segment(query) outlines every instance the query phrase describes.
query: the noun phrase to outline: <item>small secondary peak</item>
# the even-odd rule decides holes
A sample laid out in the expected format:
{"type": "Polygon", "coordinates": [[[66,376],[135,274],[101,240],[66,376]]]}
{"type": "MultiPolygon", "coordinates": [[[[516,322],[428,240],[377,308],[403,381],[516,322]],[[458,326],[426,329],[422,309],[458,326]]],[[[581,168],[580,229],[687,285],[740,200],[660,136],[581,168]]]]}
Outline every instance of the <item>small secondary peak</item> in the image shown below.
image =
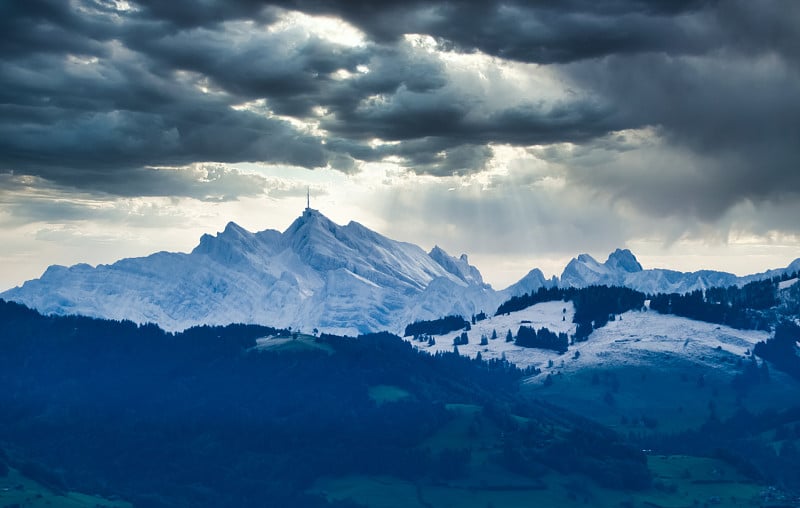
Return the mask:
{"type": "Polygon", "coordinates": [[[249,233],[248,231],[234,222],[230,220],[227,224],[222,234],[237,233],[249,233]]]}
{"type": "Polygon", "coordinates": [[[610,267],[623,270],[630,273],[643,271],[643,268],[634,255],[629,249],[621,249],[617,248],[614,252],[610,254],[605,264],[610,267]]]}
{"type": "Polygon", "coordinates": [[[591,264],[600,264],[596,261],[597,260],[587,253],[579,254],[575,260],[582,263],[591,264]]]}

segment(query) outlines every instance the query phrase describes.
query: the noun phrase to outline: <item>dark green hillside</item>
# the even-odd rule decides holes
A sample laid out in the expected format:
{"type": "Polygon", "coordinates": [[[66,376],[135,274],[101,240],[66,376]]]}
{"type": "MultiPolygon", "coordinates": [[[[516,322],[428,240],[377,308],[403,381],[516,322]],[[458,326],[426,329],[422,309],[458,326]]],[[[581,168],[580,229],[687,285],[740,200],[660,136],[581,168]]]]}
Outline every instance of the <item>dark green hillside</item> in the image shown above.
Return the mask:
{"type": "MultiPolygon", "coordinates": [[[[643,455],[600,426],[524,399],[517,390],[522,373],[504,362],[479,362],[452,354],[433,356],[418,352],[395,335],[379,334],[355,338],[298,336],[256,341],[259,337],[289,335],[282,331],[256,326],[203,327],[172,335],[155,327],[77,317],[44,317],[20,305],[0,301],[0,442],[13,464],[33,464],[33,473],[66,489],[116,496],[144,507],[351,506],[347,498],[368,499],[320,489],[320,485],[348,477],[383,478],[433,490],[474,488],[534,497],[566,474],[595,479],[589,483],[603,489],[647,489],[651,478],[643,455]]],[[[548,495],[565,495],[560,487],[548,495]]]]}

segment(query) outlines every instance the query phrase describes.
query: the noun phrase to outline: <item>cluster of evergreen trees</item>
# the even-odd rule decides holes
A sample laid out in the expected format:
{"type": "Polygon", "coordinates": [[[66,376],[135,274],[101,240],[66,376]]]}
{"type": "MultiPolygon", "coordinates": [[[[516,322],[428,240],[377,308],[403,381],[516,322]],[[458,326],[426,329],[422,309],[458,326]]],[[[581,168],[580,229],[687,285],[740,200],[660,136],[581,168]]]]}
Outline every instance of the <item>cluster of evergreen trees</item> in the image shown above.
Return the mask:
{"type": "Polygon", "coordinates": [[[424,343],[428,346],[432,346],[436,344],[435,338],[433,336],[425,334],[421,334],[419,335],[415,335],[413,338],[414,341],[424,343]]]}
{"type": "Polygon", "coordinates": [[[567,351],[569,343],[569,339],[567,334],[562,332],[557,334],[544,327],[540,328],[538,331],[531,327],[525,326],[520,326],[516,339],[515,344],[523,347],[534,348],[547,349],[562,353],[567,351]]]}
{"type": "Polygon", "coordinates": [[[741,287],[733,286],[695,291],[683,294],[658,294],[651,297],[650,308],[661,313],[677,315],[697,320],[726,325],[736,328],[769,330],[778,317],[777,307],[780,303],[778,296],[778,285],[781,281],[796,277],[796,273],[764,280],[751,282],[741,287]]]}
{"type": "Polygon", "coordinates": [[[539,303],[562,300],[568,300],[564,289],[556,287],[549,288],[541,287],[536,292],[532,292],[517,296],[513,296],[508,300],[500,305],[495,313],[496,317],[497,316],[525,309],[539,303]]]}
{"type": "Polygon", "coordinates": [[[484,311],[481,311],[477,314],[473,314],[471,318],[471,322],[473,326],[474,325],[478,322],[485,320],[488,316],[487,315],[484,311]]]}
{"type": "MultiPolygon", "coordinates": [[[[711,290],[702,291],[698,290],[685,294],[661,294],[653,296],[650,303],[650,308],[663,314],[672,314],[697,320],[725,325],[741,329],[759,329],[768,330],[770,326],[770,319],[763,314],[756,311],[745,303],[726,301],[717,301],[709,297],[711,290]]],[[[738,292],[739,288],[727,288],[732,292],[738,292]]]]}
{"type": "Polygon", "coordinates": [[[574,338],[577,341],[585,340],[592,331],[604,326],[618,314],[643,307],[646,294],[624,287],[590,286],[585,288],[539,288],[538,291],[512,298],[500,305],[495,315],[500,315],[524,309],[536,304],[551,301],[572,301],[575,308],[573,322],[577,324],[577,328],[574,338]]]}
{"type": "Polygon", "coordinates": [[[568,299],[572,300],[575,308],[574,322],[580,324],[591,324],[594,329],[600,328],[606,325],[613,316],[632,310],[637,310],[643,307],[646,295],[638,291],[625,287],[590,286],[586,288],[567,290],[568,299]]]}
{"type": "Polygon", "coordinates": [[[451,315],[434,320],[424,320],[415,322],[406,326],[404,333],[404,337],[423,335],[442,335],[460,329],[466,329],[470,323],[460,316],[451,315]]]}
{"type": "Polygon", "coordinates": [[[798,350],[798,342],[800,342],[800,326],[794,321],[783,320],[776,325],[773,335],[769,340],[757,343],[754,348],[754,354],[773,363],[777,368],[786,372],[800,381],[800,350],[798,350]]]}
{"type": "Polygon", "coordinates": [[[453,345],[456,346],[463,345],[467,345],[469,342],[467,331],[463,332],[457,337],[453,340],[453,345]]]}

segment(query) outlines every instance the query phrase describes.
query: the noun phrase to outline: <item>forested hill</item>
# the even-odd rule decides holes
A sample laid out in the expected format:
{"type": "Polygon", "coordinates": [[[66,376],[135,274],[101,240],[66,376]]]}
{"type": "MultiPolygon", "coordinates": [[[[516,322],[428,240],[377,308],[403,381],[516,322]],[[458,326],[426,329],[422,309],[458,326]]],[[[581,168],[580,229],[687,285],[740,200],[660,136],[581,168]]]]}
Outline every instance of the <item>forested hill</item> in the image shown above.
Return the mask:
{"type": "Polygon", "coordinates": [[[511,298],[499,306],[495,314],[500,315],[518,311],[543,302],[561,300],[573,302],[576,310],[573,321],[580,326],[575,336],[582,339],[594,329],[602,327],[612,315],[641,307],[648,299],[650,308],[663,314],[672,314],[697,320],[727,325],[735,328],[771,330],[783,319],[800,317],[800,286],[797,273],[793,272],[770,278],[753,281],[742,286],[713,287],[684,293],[668,293],[646,294],[626,287],[598,285],[579,288],[573,287],[562,288],[558,287],[544,288],[511,298]]]}
{"type": "Polygon", "coordinates": [[[722,324],[743,329],[772,329],[783,318],[795,318],[800,316],[800,287],[797,283],[797,272],[768,279],[751,282],[741,287],[733,286],[707,289],[703,291],[698,290],[683,294],[659,294],[651,297],[650,307],[662,313],[669,313],[698,320],[722,324]]]}
{"type": "Polygon", "coordinates": [[[318,478],[354,474],[386,475],[429,484],[478,480],[480,467],[498,468],[533,482],[545,472],[584,473],[611,488],[647,487],[650,477],[642,454],[621,444],[613,432],[523,399],[517,388],[522,372],[504,362],[479,362],[453,354],[427,355],[391,334],[350,337],[290,335],[274,328],[249,326],[203,327],[172,335],[154,327],[77,317],[44,317],[20,305],[0,301],[0,444],[13,466],[24,463],[60,487],[117,496],[144,507],[333,506],[333,502],[313,493],[318,478]],[[443,433],[454,419],[462,418],[466,407],[476,436],[455,442],[443,433]],[[479,449],[486,462],[469,459],[479,449]]]}

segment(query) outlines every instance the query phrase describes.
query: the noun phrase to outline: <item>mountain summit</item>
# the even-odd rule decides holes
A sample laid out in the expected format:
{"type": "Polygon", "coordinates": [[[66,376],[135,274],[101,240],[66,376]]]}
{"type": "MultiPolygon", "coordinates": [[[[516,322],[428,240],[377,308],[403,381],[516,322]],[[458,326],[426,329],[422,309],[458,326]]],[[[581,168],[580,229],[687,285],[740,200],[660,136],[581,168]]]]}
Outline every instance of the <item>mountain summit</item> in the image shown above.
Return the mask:
{"type": "Polygon", "coordinates": [[[310,331],[314,327],[338,333],[357,333],[381,330],[399,331],[411,320],[436,318],[453,313],[467,315],[494,308],[502,297],[485,284],[479,271],[463,256],[456,259],[437,247],[429,254],[415,245],[389,239],[355,222],[340,227],[317,210],[308,208],[282,233],[271,229],[253,233],[232,222],[216,235],[203,235],[191,254],[159,252],[148,257],[125,259],[110,265],[51,266],[40,278],[1,294],[2,298],[18,301],[46,313],[73,314],[156,323],[169,330],[179,330],[198,324],[259,323],[310,331]]]}
{"type": "Polygon", "coordinates": [[[627,249],[617,249],[612,253],[610,254],[607,260],[604,264],[612,270],[622,271],[630,273],[639,272],[643,271],[643,268],[631,251],[627,249]]]}
{"type": "Polygon", "coordinates": [[[617,249],[609,255],[606,262],[601,264],[589,254],[582,254],[571,260],[565,268],[560,278],[562,286],[573,286],[580,287],[592,285],[624,285],[625,274],[643,272],[642,266],[629,249],[617,249]]]}

